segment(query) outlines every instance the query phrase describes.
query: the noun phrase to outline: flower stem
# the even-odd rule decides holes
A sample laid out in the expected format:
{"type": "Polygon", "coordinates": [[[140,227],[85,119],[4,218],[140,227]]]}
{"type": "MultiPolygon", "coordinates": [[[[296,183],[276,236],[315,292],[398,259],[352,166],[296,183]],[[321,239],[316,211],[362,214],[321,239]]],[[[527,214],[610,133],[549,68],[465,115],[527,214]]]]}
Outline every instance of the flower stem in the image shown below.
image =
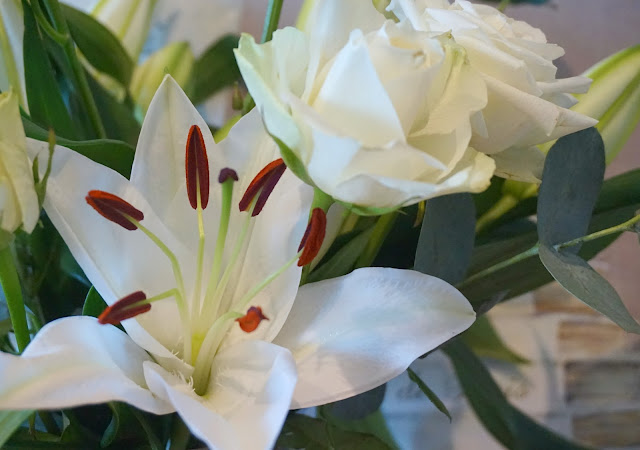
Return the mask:
{"type": "Polygon", "coordinates": [[[5,246],[0,252],[0,283],[4,292],[8,309],[19,352],[22,353],[29,343],[30,337],[27,323],[26,312],[19,279],[10,246],[5,246]]]}
{"type": "Polygon", "coordinates": [[[279,20],[282,7],[283,3],[283,0],[269,0],[269,3],[266,12],[263,31],[261,40],[263,44],[264,43],[271,40],[273,33],[278,27],[279,20]]]}
{"type": "Polygon", "coordinates": [[[367,267],[371,265],[376,257],[386,237],[391,230],[394,224],[398,214],[398,210],[379,217],[374,227],[373,232],[366,247],[356,261],[355,268],[367,267]]]}
{"type": "MultiPolygon", "coordinates": [[[[640,214],[627,221],[615,226],[592,233],[588,235],[555,245],[553,247],[557,250],[577,245],[604,237],[609,235],[626,231],[635,231],[635,227],[640,221],[640,214]]],[[[540,244],[536,243],[533,247],[510,258],[472,275],[455,287],[460,288],[469,284],[474,281],[488,276],[498,271],[538,254],[540,244]]]]}
{"type": "MultiPolygon", "coordinates": [[[[106,138],[106,133],[88,83],[84,69],[78,57],[73,41],[69,39],[65,43],[61,45],[75,78],[75,82],[85,107],[96,136],[101,139],[106,138]]],[[[55,28],[58,33],[63,36],[70,35],[68,26],[58,0],[46,0],[47,5],[55,28]]]]}

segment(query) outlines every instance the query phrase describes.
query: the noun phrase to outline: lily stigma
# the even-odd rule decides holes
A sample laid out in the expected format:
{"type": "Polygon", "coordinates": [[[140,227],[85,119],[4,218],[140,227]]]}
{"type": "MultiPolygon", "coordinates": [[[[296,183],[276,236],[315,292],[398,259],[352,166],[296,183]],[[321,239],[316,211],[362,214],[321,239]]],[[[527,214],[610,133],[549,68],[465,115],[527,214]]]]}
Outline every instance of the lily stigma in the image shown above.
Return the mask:
{"type": "Polygon", "coordinates": [[[192,125],[187,138],[185,154],[186,189],[190,205],[197,215],[199,243],[197,255],[195,281],[192,298],[188,301],[182,269],[174,252],[149,229],[142,224],[144,213],[120,197],[100,190],[89,191],[86,202],[105,218],[130,231],[139,230],[159,248],[170,261],[175,281],[175,287],[149,297],[142,291],[133,292],[106,308],[97,320],[102,324],[118,325],[122,321],[149,312],[152,303],[173,298],[178,308],[183,335],[181,359],[195,368],[192,376],[195,393],[205,395],[208,386],[212,365],[224,337],[236,322],[244,333],[253,333],[263,320],[269,320],[260,306],[250,306],[255,296],[293,264],[297,262],[298,266],[309,264],[317,254],[323,242],[326,225],[325,212],[320,208],[314,209],[297,253],[281,267],[256,285],[246,287],[246,293],[238,299],[224,295],[237,266],[241,252],[245,245],[251,224],[264,208],[269,197],[287,168],[282,159],[273,160],[252,179],[237,206],[244,215],[242,227],[234,243],[226,241],[233,202],[233,184],[238,181],[238,175],[234,169],[226,167],[220,170],[218,181],[221,191],[220,218],[211,268],[207,278],[204,273],[204,264],[206,233],[203,212],[209,205],[210,178],[208,157],[204,138],[198,125],[192,125]],[[231,257],[225,262],[223,257],[226,245],[232,245],[231,257]]]}

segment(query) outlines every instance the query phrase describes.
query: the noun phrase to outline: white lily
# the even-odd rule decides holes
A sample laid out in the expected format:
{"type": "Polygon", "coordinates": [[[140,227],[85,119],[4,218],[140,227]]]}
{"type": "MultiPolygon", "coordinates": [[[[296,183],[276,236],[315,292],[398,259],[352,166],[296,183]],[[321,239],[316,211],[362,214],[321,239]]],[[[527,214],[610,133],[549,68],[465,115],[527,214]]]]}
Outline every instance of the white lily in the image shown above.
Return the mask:
{"type": "Polygon", "coordinates": [[[21,0],[0,0],[0,91],[6,92],[13,86],[18,96],[20,105],[28,112],[24,70],[23,49],[24,23],[21,0]]]}
{"type": "MultiPolygon", "coordinates": [[[[411,271],[379,268],[361,269],[347,276],[299,287],[298,244],[306,227],[311,190],[287,172],[281,178],[264,210],[252,219],[256,201],[251,201],[248,212],[238,212],[230,198],[244,191],[254,173],[277,156],[277,149],[263,129],[258,113],[244,117],[221,144],[216,145],[206,125],[174,80],[167,76],[153,99],[142,130],[130,180],[63,147],[56,147],[45,203],[46,211],[98,292],[112,306],[103,318],[118,310],[128,335],[91,317],[62,318],[45,326],[21,356],[0,354],[0,409],[59,408],[118,400],[156,414],[178,411],[193,433],[213,448],[265,449],[273,445],[289,408],[306,407],[338,400],[369,390],[402,372],[417,357],[467,328],[475,320],[472,308],[459,292],[441,280],[411,271]],[[234,168],[240,180],[236,183],[226,176],[221,186],[212,186],[207,198],[204,181],[207,167],[228,176],[234,168]],[[99,215],[85,203],[86,192],[96,189],[108,191],[136,206],[132,210],[120,200],[109,203],[105,194],[90,193],[88,199],[105,217],[99,215]],[[140,290],[154,297],[134,303],[129,311],[116,301],[126,295],[131,302],[143,299],[140,290]],[[185,141],[191,163],[187,167],[189,187],[185,187],[185,141]],[[209,151],[208,165],[203,164],[204,145],[209,151]],[[129,225],[129,231],[104,217],[129,225]]],[[[31,140],[32,157],[46,150],[46,144],[31,140]]],[[[313,225],[302,255],[312,239],[313,225]]]]}

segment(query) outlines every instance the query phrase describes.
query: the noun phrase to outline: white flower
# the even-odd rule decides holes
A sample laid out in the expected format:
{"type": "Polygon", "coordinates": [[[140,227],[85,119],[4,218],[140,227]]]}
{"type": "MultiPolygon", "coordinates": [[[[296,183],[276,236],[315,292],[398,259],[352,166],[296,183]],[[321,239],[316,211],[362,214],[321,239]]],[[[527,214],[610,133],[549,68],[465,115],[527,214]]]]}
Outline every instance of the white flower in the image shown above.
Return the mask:
{"type": "Polygon", "coordinates": [[[13,232],[21,226],[28,232],[32,231],[38,221],[40,209],[34,183],[32,172],[26,152],[27,143],[20,116],[17,95],[13,89],[0,94],[0,229],[9,232],[13,232]]]}
{"type": "MultiPolygon", "coordinates": [[[[101,321],[122,320],[128,335],[91,317],[63,318],[44,326],[21,357],[0,353],[0,409],[58,408],[117,400],[160,415],[177,410],[192,431],[212,448],[262,449],[272,446],[290,407],[306,407],[342,399],[373,388],[402,372],[414,359],[467,328],[475,320],[472,308],[460,293],[443,281],[411,271],[379,268],[362,269],[344,277],[298,287],[301,270],[295,264],[310,205],[312,190],[286,171],[263,210],[255,218],[256,200],[249,202],[248,212],[239,212],[235,203],[255,173],[276,157],[277,150],[255,113],[244,117],[220,145],[215,145],[207,126],[175,82],[167,76],[153,100],[142,129],[130,180],[63,147],[56,147],[45,203],[47,213],[92,283],[111,307],[101,321]],[[207,173],[225,173],[223,185],[214,182],[205,194],[207,173]],[[104,218],[84,202],[88,191],[97,189],[115,194],[124,201],[93,191],[87,199],[104,218]],[[240,181],[233,183],[229,167],[235,170],[240,181]],[[191,156],[185,171],[185,153],[191,156]],[[139,290],[151,296],[145,302],[139,290]]],[[[34,155],[46,150],[44,143],[29,141],[34,155]]]]}
{"type": "Polygon", "coordinates": [[[583,93],[589,88],[590,80],[584,76],[556,80],[556,68],[552,61],[562,56],[565,51],[557,45],[548,43],[542,31],[523,22],[511,19],[490,6],[473,4],[465,0],[456,0],[452,4],[447,0],[393,0],[387,8],[403,21],[409,22],[417,30],[450,34],[465,51],[470,64],[482,77],[488,91],[488,104],[474,122],[474,132],[470,146],[492,156],[496,161],[498,175],[523,181],[539,182],[545,157],[535,146],[595,125],[597,121],[568,109],[577,101],[568,93],[583,93]]]}
{"type": "Polygon", "coordinates": [[[314,184],[336,199],[366,207],[386,208],[409,204],[438,195],[463,191],[478,192],[486,188],[494,171],[494,160],[468,146],[472,131],[472,118],[487,105],[486,87],[481,77],[468,63],[463,49],[448,36],[414,30],[409,24],[396,24],[385,20],[369,0],[339,1],[318,1],[309,16],[307,33],[291,28],[276,31],[271,42],[258,46],[249,35],[243,35],[236,56],[244,79],[269,131],[295,152],[314,184]]]}
{"type": "Polygon", "coordinates": [[[23,13],[21,0],[0,0],[0,92],[7,92],[12,86],[15,90],[19,100],[19,104],[28,112],[24,70],[23,47],[24,25],[23,13]]]}

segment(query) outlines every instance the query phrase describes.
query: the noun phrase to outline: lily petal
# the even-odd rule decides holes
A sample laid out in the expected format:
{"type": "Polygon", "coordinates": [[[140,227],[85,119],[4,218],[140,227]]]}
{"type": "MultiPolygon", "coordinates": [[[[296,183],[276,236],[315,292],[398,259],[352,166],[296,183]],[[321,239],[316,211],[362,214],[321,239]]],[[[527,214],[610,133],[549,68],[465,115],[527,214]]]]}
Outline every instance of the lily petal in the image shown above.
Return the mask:
{"type": "MultiPolygon", "coordinates": [[[[187,252],[165,227],[139,192],[121,175],[65,147],[56,146],[44,206],[49,217],[89,279],[108,304],[140,289],[149,295],[155,295],[175,287],[174,279],[169,261],[161,251],[139,231],[128,231],[105,219],[85,203],[85,195],[92,189],[103,190],[118,195],[142,210],[145,215],[144,224],[154,232],[183,261],[191,261],[184,256],[187,252]]],[[[164,358],[175,359],[174,355],[165,347],[172,348],[179,339],[180,329],[176,320],[177,310],[174,302],[158,302],[150,312],[137,319],[124,322],[125,328],[136,342],[152,353],[164,358]],[[163,342],[159,343],[137,325],[138,320],[155,336],[163,336],[163,342]],[[162,328],[162,333],[153,333],[152,327],[162,328]]],[[[40,154],[44,162],[48,156],[48,143],[27,139],[28,154],[32,160],[40,154]]],[[[39,167],[43,171],[47,164],[41,163],[39,167]]]]}
{"type": "Polygon", "coordinates": [[[115,327],[101,325],[92,317],[70,317],[54,321],[43,327],[20,357],[0,352],[0,409],[56,409],[88,404],[96,404],[111,401],[123,401],[143,410],[157,414],[165,414],[173,411],[171,405],[156,397],[147,389],[142,368],[144,362],[152,359],[124,333],[115,327]]]}
{"type": "Polygon", "coordinates": [[[369,268],[357,270],[347,276],[301,286],[289,318],[273,343],[291,349],[298,369],[298,380],[291,408],[303,408],[340,400],[369,390],[400,374],[417,358],[468,328],[474,322],[475,314],[469,303],[456,289],[439,279],[413,271],[384,268],[369,268]]]}
{"type": "Polygon", "coordinates": [[[198,397],[184,381],[152,362],[145,362],[144,373],[151,390],[161,398],[171,403],[189,426],[190,430],[212,448],[240,448],[249,450],[271,448],[287,415],[296,380],[296,370],[294,362],[289,350],[261,341],[246,341],[221,352],[216,358],[212,379],[208,394],[204,397],[198,397]]]}

